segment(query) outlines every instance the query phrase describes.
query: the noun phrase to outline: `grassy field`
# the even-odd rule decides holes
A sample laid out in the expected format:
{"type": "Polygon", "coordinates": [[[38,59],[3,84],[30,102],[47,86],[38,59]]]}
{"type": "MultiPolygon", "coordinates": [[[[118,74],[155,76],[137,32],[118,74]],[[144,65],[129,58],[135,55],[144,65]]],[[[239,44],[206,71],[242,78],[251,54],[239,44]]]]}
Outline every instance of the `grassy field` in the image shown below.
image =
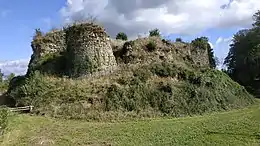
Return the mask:
{"type": "Polygon", "coordinates": [[[260,145],[260,103],[258,103],[245,109],[230,111],[231,112],[218,113],[202,116],[172,119],[156,119],[140,121],[136,121],[109,123],[103,122],[105,123],[52,119],[44,117],[38,117],[26,115],[18,115],[10,117],[10,122],[4,136],[2,145],[6,146],[9,145],[17,146],[24,145],[46,145],[65,146],[69,145],[73,146],[80,145],[139,145],[137,146],[144,145],[197,145],[230,145],[239,146],[245,145],[256,146],[260,145]]]}

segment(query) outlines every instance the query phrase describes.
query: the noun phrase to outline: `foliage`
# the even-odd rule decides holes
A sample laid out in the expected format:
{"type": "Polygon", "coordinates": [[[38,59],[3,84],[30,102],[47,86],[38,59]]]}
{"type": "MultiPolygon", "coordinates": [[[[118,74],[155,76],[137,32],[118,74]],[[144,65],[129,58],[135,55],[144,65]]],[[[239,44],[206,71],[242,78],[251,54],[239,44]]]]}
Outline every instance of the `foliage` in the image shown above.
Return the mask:
{"type": "Polygon", "coordinates": [[[122,32],[120,32],[116,35],[116,39],[118,39],[125,40],[125,42],[128,38],[126,34],[122,32]]]}
{"type": "Polygon", "coordinates": [[[156,42],[151,40],[152,41],[149,41],[147,45],[146,44],[146,48],[149,49],[147,50],[151,52],[156,50],[157,45],[156,42]]]}
{"type": "Polygon", "coordinates": [[[4,75],[1,71],[0,69],[0,92],[6,89],[5,87],[6,87],[4,83],[3,77],[4,75]]]}
{"type": "Polygon", "coordinates": [[[192,41],[191,43],[194,47],[202,49],[206,49],[208,46],[208,38],[206,37],[200,37],[198,38],[197,38],[193,40],[192,41]]]}
{"type": "Polygon", "coordinates": [[[0,83],[4,82],[3,81],[3,78],[4,74],[2,72],[0,68],[0,83]]]}
{"type": "Polygon", "coordinates": [[[160,37],[160,33],[159,29],[155,28],[155,29],[149,31],[149,35],[150,37],[157,36],[155,37],[160,37]]]}
{"type": "Polygon", "coordinates": [[[238,31],[233,37],[233,41],[230,47],[228,55],[225,59],[224,63],[227,67],[227,72],[230,76],[233,79],[242,85],[246,87],[249,91],[259,97],[260,93],[259,82],[258,80],[260,76],[260,69],[259,71],[260,66],[259,61],[260,63],[260,29],[258,26],[258,22],[260,18],[259,14],[259,10],[254,16],[255,21],[253,25],[254,27],[250,29],[246,29],[238,31]]]}
{"type": "Polygon", "coordinates": [[[218,61],[216,57],[214,56],[214,52],[213,47],[212,49],[209,43],[207,45],[208,55],[209,63],[211,68],[215,69],[217,66],[217,61],[218,61]]]}
{"type": "Polygon", "coordinates": [[[260,10],[258,10],[253,16],[254,23],[253,24],[254,27],[260,27],[260,10]]]}
{"type": "Polygon", "coordinates": [[[75,80],[63,78],[62,79],[52,78],[42,75],[38,71],[32,74],[16,88],[12,89],[8,95],[15,99],[17,105],[34,105],[36,110],[54,117],[95,120],[108,120],[121,118],[126,118],[131,115],[122,117],[121,114],[133,113],[137,116],[171,116],[176,117],[188,115],[201,114],[208,112],[226,110],[234,108],[243,107],[254,102],[253,98],[240,86],[234,82],[225,74],[219,71],[209,70],[202,70],[198,71],[186,69],[179,65],[169,62],[155,62],[148,65],[143,65],[132,70],[132,75],[122,73],[120,76],[116,76],[109,78],[105,77],[98,80],[75,80]],[[109,84],[104,84],[104,82],[109,82],[109,84]],[[178,82],[173,81],[178,79],[178,82]]]}
{"type": "Polygon", "coordinates": [[[42,31],[38,28],[39,29],[35,29],[35,34],[33,40],[34,38],[34,40],[43,36],[44,35],[42,31]]]}
{"type": "Polygon", "coordinates": [[[7,127],[8,119],[8,110],[4,107],[0,107],[0,137],[4,132],[5,128],[7,127]]]}
{"type": "Polygon", "coordinates": [[[176,38],[176,40],[174,41],[179,42],[183,42],[181,38],[176,38]]]}
{"type": "MultiPolygon", "coordinates": [[[[160,31],[156,29],[150,31],[150,38],[138,39],[138,42],[131,41],[127,42],[113,54],[125,63],[120,66],[113,74],[102,76],[78,79],[72,77],[78,77],[87,73],[92,73],[96,71],[99,60],[89,60],[87,53],[86,48],[81,46],[83,40],[81,37],[87,34],[94,26],[87,26],[83,24],[73,25],[65,29],[66,39],[65,43],[67,47],[66,51],[59,53],[51,53],[39,58],[32,56],[33,60],[30,64],[31,71],[24,76],[15,77],[11,80],[8,95],[15,106],[34,105],[36,114],[40,113],[55,117],[67,118],[71,119],[104,120],[115,120],[127,118],[133,118],[169,116],[174,117],[187,116],[232,109],[246,106],[255,102],[252,96],[242,87],[228,77],[225,73],[209,69],[204,69],[194,68],[186,62],[181,62],[183,56],[177,58],[171,54],[167,54],[168,51],[176,52],[175,46],[166,41],[154,36],[160,36],[160,31]],[[132,61],[134,57],[139,63],[123,66],[132,61]],[[162,57],[167,56],[176,62],[167,61],[162,57]],[[140,61],[146,57],[151,60],[144,63],[140,61]],[[68,74],[70,78],[63,77],[68,74]],[[59,74],[59,77],[54,75],[59,74]]],[[[211,67],[215,68],[213,51],[206,37],[202,37],[194,39],[191,44],[199,51],[208,49],[211,67]]],[[[189,46],[180,43],[177,45],[182,45],[189,46]]],[[[96,31],[104,31],[97,29],[96,31]]]]}
{"type": "Polygon", "coordinates": [[[171,116],[179,116],[199,114],[212,111],[217,111],[249,105],[254,102],[253,98],[247,93],[245,89],[234,82],[226,75],[220,71],[208,70],[202,70],[201,72],[195,73],[181,68],[177,68],[173,65],[165,63],[159,64],[160,63],[152,65],[151,72],[161,77],[176,77],[181,81],[178,83],[171,82],[168,80],[162,80],[158,83],[150,82],[150,84],[146,84],[140,81],[133,84],[130,81],[126,86],[125,84],[120,86],[114,84],[109,87],[107,94],[105,97],[106,110],[111,111],[121,110],[124,111],[140,111],[151,108],[156,111],[159,110],[163,114],[171,116]]]}
{"type": "Polygon", "coordinates": [[[10,82],[15,76],[15,75],[16,74],[12,73],[5,78],[7,79],[2,78],[5,76],[3,75],[5,74],[1,73],[1,69],[0,71],[0,94],[1,96],[1,92],[6,92],[8,88],[8,86],[10,82]]]}
{"type": "Polygon", "coordinates": [[[7,82],[9,83],[16,75],[13,73],[11,73],[11,74],[7,76],[7,82]]]}

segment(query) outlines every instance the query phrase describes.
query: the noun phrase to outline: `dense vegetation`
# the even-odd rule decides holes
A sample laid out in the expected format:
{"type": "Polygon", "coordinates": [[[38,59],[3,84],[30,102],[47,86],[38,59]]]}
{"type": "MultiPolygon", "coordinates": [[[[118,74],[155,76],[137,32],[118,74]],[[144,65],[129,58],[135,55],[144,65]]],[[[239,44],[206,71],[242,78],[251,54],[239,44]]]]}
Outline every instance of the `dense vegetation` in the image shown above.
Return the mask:
{"type": "Polygon", "coordinates": [[[0,95],[3,93],[7,91],[10,81],[16,76],[14,75],[16,74],[12,73],[5,78],[7,79],[4,79],[4,75],[1,71],[0,69],[0,95]]]}
{"type": "MultiPolygon", "coordinates": [[[[89,58],[84,45],[79,43],[84,43],[84,35],[89,35],[93,29],[103,35],[102,29],[94,24],[86,25],[81,23],[69,26],[64,30],[66,34],[65,37],[66,48],[60,53],[49,53],[39,58],[35,62],[31,62],[29,67],[31,70],[24,76],[19,76],[11,80],[7,94],[12,106],[22,106],[31,105],[35,106],[34,114],[43,114],[55,117],[92,120],[117,120],[150,117],[178,117],[195,115],[218,111],[222,111],[244,107],[254,103],[254,98],[248,93],[244,87],[235,82],[226,74],[220,71],[216,70],[216,62],[212,48],[211,48],[207,37],[200,37],[195,39],[189,43],[185,43],[179,40],[176,44],[162,39],[159,29],[150,30],[147,38],[138,39],[124,42],[121,48],[114,49],[113,53],[117,61],[117,70],[110,74],[100,75],[94,76],[95,71],[91,69],[97,65],[90,64],[89,58]],[[82,77],[80,78],[67,78],[65,70],[69,68],[74,77],[82,77]],[[86,70],[94,74],[89,77],[79,76],[85,74],[86,70]],[[207,62],[207,66],[199,66],[195,61],[207,62]],[[72,61],[73,68],[68,64],[64,65],[64,56],[67,61],[72,61]],[[58,71],[59,76],[48,72],[50,70],[58,71]],[[203,60],[193,60],[192,52],[198,58],[203,60]],[[75,47],[75,40],[80,47],[75,47]],[[63,59],[58,59],[63,55],[63,59]],[[200,54],[200,51],[205,52],[200,54]]],[[[51,41],[50,38],[46,39],[40,31],[36,30],[35,40],[33,40],[32,45],[36,50],[38,40],[42,43],[51,41]]],[[[120,37],[126,37],[123,33],[119,33],[118,39],[126,39],[120,37]]],[[[94,63],[100,63],[100,59],[95,59],[94,63]]],[[[91,38],[96,37],[93,34],[91,38]]]]}
{"type": "Polygon", "coordinates": [[[125,69],[113,75],[101,77],[94,79],[72,80],[72,79],[49,77],[36,72],[27,78],[22,78],[22,84],[17,86],[13,85],[14,89],[10,90],[9,95],[14,98],[17,106],[28,105],[34,105],[37,110],[36,113],[40,113],[57,117],[92,120],[108,120],[136,118],[162,116],[171,116],[175,117],[186,116],[205,113],[209,112],[226,110],[243,107],[254,103],[252,96],[246,92],[244,88],[230,79],[226,74],[216,70],[206,69],[202,69],[198,71],[178,65],[173,62],[159,62],[148,65],[144,65],[131,69],[125,69]]]}
{"type": "MultiPolygon", "coordinates": [[[[33,116],[22,114],[10,114],[5,106],[0,108],[0,140],[3,145],[140,145],[258,145],[260,141],[260,124],[259,107],[260,101],[254,98],[247,90],[256,95],[260,94],[259,82],[260,78],[259,62],[260,50],[260,10],[254,16],[253,28],[242,30],[234,35],[233,42],[230,46],[230,50],[225,62],[228,68],[222,71],[216,70],[217,60],[209,43],[207,37],[199,37],[188,43],[184,42],[178,37],[175,44],[168,40],[162,39],[159,29],[149,30],[149,37],[128,41],[126,33],[120,32],[116,37],[117,41],[121,39],[122,44],[115,47],[110,51],[116,59],[117,67],[112,73],[98,74],[99,72],[94,71],[85,50],[85,45],[79,44],[75,47],[75,42],[85,41],[85,35],[91,34],[92,29],[83,24],[66,27],[66,48],[62,52],[48,53],[40,57],[33,54],[27,74],[23,76],[10,75],[3,81],[3,75],[0,70],[0,93],[7,90],[5,95],[7,99],[5,104],[9,106],[19,106],[34,105],[33,116]],[[79,76],[87,71],[94,73],[89,76],[79,76]],[[196,54],[199,60],[194,59],[191,54],[196,54]],[[206,62],[206,65],[196,64],[196,62],[206,62]],[[86,121],[105,121],[101,123],[88,122],[86,121]],[[71,75],[76,78],[72,78],[64,75],[71,75]],[[173,117],[185,117],[177,119],[173,117]],[[68,59],[72,64],[67,63],[68,59]],[[68,67],[71,72],[67,72],[68,67]]],[[[35,50],[40,40],[42,44],[53,41],[45,35],[37,28],[32,45],[35,50]]],[[[101,63],[98,58],[94,63],[101,63]]],[[[92,22],[90,26],[96,27],[92,22]]],[[[96,38],[92,33],[91,38],[96,38]]],[[[103,33],[100,28],[98,32],[103,33]]]]}
{"type": "Polygon", "coordinates": [[[228,56],[225,59],[225,63],[227,67],[227,71],[226,71],[230,76],[231,78],[247,88],[247,90],[254,94],[256,96],[260,96],[260,86],[259,82],[260,76],[260,25],[260,11],[259,11],[253,16],[254,20],[253,27],[249,29],[244,29],[239,31],[234,35],[232,45],[231,43],[229,52],[228,56]]]}

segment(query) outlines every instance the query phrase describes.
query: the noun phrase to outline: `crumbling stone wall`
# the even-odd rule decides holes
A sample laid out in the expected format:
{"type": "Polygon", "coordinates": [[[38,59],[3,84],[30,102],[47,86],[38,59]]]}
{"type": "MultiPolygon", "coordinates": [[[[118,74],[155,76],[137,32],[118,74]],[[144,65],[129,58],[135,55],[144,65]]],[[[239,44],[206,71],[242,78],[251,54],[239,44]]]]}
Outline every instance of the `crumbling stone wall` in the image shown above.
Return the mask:
{"type": "Polygon", "coordinates": [[[104,28],[101,27],[92,23],[84,23],[75,25],[69,27],[65,30],[66,34],[66,38],[67,50],[69,57],[68,63],[70,71],[69,72],[70,76],[77,77],[99,71],[107,70],[107,69],[117,65],[107,34],[105,32],[104,28]]]}
{"type": "Polygon", "coordinates": [[[147,37],[149,38],[144,38],[138,39],[131,41],[126,42],[122,45],[113,45],[117,47],[114,50],[114,54],[118,63],[133,64],[144,63],[148,63],[154,61],[163,60],[172,61],[170,60],[179,61],[183,61],[179,59],[184,59],[187,63],[191,63],[200,66],[200,67],[209,65],[208,54],[207,49],[201,48],[195,48],[192,44],[188,43],[176,42],[174,43],[163,40],[160,39],[162,38],[156,37],[147,37]],[[154,47],[156,47],[154,51],[148,51],[146,47],[149,42],[155,42],[156,46],[154,47]],[[122,48],[118,50],[118,46],[122,48]]]}
{"type": "Polygon", "coordinates": [[[53,30],[55,31],[48,32],[46,35],[42,36],[35,37],[31,44],[32,50],[33,48],[33,53],[35,57],[41,57],[47,54],[53,53],[60,52],[64,51],[66,49],[65,40],[65,32],[62,30],[53,30]]]}
{"type": "Polygon", "coordinates": [[[36,36],[32,42],[31,46],[33,50],[27,73],[34,70],[38,70],[42,71],[46,73],[58,73],[65,72],[65,74],[70,76],[77,77],[92,73],[106,70],[110,70],[117,65],[109,39],[104,29],[104,28],[92,23],[84,23],[80,24],[75,24],[64,29],[51,31],[44,35],[40,35],[36,36]]]}
{"type": "Polygon", "coordinates": [[[191,56],[191,57],[196,65],[203,67],[209,67],[209,63],[208,50],[205,48],[196,48],[192,47],[190,48],[191,56]]]}
{"type": "MultiPolygon", "coordinates": [[[[65,51],[66,49],[65,38],[65,34],[63,30],[54,30],[50,32],[49,32],[44,35],[40,32],[37,32],[41,34],[36,35],[31,43],[32,51],[33,49],[33,54],[31,55],[31,59],[28,66],[27,74],[35,70],[43,69],[41,66],[41,62],[48,60],[48,57],[55,54],[58,54],[65,51]]],[[[44,69],[47,72],[54,69],[44,69]]],[[[55,66],[52,68],[56,68],[55,66]]]]}
{"type": "Polygon", "coordinates": [[[207,51],[206,46],[203,48],[194,47],[192,44],[177,42],[175,44],[177,50],[175,51],[179,52],[176,54],[179,54],[183,56],[189,57],[190,60],[191,58],[192,63],[198,66],[203,67],[207,67],[209,66],[208,49],[207,51]]]}

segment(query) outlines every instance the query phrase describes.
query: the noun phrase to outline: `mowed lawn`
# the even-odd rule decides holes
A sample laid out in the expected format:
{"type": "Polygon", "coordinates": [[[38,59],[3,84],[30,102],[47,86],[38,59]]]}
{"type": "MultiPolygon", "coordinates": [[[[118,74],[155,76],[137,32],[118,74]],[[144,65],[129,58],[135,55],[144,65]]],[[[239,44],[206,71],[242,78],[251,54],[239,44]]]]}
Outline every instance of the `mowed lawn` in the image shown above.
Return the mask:
{"type": "Polygon", "coordinates": [[[102,122],[91,122],[54,119],[43,117],[38,117],[26,115],[17,115],[10,118],[10,122],[7,130],[4,136],[2,145],[6,146],[10,145],[17,146],[23,145],[27,146],[42,145],[65,146],[93,145],[123,145],[121,146],[134,145],[138,146],[159,145],[192,145],[196,146],[207,145],[221,145],[225,146],[229,145],[240,146],[246,145],[253,146],[260,146],[260,104],[258,103],[245,109],[235,110],[233,111],[208,115],[184,118],[170,119],[157,119],[141,121],[119,122],[112,123],[102,122]]]}

